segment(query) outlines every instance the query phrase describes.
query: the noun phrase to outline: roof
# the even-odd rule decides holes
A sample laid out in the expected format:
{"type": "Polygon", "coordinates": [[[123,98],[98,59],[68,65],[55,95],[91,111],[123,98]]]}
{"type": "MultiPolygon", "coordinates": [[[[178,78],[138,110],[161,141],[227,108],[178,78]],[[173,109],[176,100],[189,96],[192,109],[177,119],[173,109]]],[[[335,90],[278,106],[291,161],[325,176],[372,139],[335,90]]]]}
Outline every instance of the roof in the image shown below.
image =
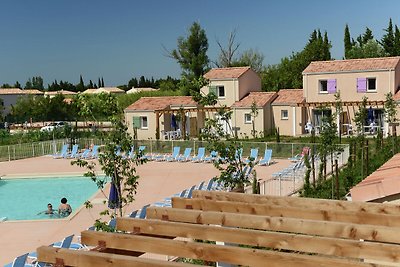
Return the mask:
{"type": "Polygon", "coordinates": [[[106,93],[125,93],[125,91],[116,87],[101,87],[97,89],[88,89],[83,92],[85,94],[98,94],[103,92],[106,93]]]}
{"type": "Polygon", "coordinates": [[[280,89],[277,93],[277,97],[273,102],[274,105],[280,105],[289,104],[287,105],[303,103],[305,99],[303,95],[303,89],[280,89]]]}
{"type": "Polygon", "coordinates": [[[234,78],[238,78],[244,74],[246,72],[252,68],[248,67],[239,67],[219,68],[214,68],[207,72],[204,76],[204,78],[212,80],[213,79],[223,79],[234,78]]]}
{"type": "Polygon", "coordinates": [[[188,105],[193,106],[197,106],[197,102],[194,101],[191,96],[164,96],[160,97],[142,97],[138,100],[129,106],[125,109],[126,111],[145,110],[151,111],[158,110],[166,109],[172,107],[170,106],[188,105]]]}
{"type": "Polygon", "coordinates": [[[257,107],[264,107],[267,103],[272,101],[276,96],[276,92],[250,92],[249,95],[248,95],[239,101],[237,101],[230,107],[241,108],[250,108],[255,101],[257,107]]]}
{"type": "Polygon", "coordinates": [[[41,95],[43,94],[43,92],[39,90],[35,89],[25,89],[21,91],[25,92],[24,93],[24,94],[28,94],[41,95]]]}
{"type": "Polygon", "coordinates": [[[131,93],[135,93],[145,91],[158,91],[159,89],[148,87],[133,87],[133,88],[127,91],[126,93],[130,94],[131,93]]]}
{"type": "Polygon", "coordinates": [[[44,94],[49,95],[55,95],[59,94],[66,95],[74,95],[78,93],[66,90],[61,90],[59,91],[49,91],[44,94]]]}
{"type": "Polygon", "coordinates": [[[371,201],[383,198],[389,196],[393,195],[400,194],[400,153],[394,156],[374,172],[367,177],[362,181],[351,189],[350,188],[351,197],[353,201],[371,201]]]}
{"type": "Polygon", "coordinates": [[[37,247],[38,261],[69,266],[137,266],[157,267],[162,266],[185,266],[189,267],[194,265],[173,261],[165,261],[171,257],[196,259],[212,262],[224,262],[231,265],[264,266],[376,266],[371,263],[379,263],[379,266],[398,265],[399,259],[400,239],[398,235],[399,222],[398,217],[398,205],[377,203],[365,203],[292,197],[280,197],[216,191],[194,190],[191,198],[179,197],[171,197],[172,206],[148,206],[144,212],[145,218],[119,217],[115,218],[115,227],[119,232],[107,232],[88,230],[82,231],[80,241],[91,249],[80,249],[76,250],[46,246],[37,247]],[[209,241],[229,243],[224,245],[209,241]],[[154,254],[141,257],[145,253],[154,254]]]}
{"type": "Polygon", "coordinates": [[[28,89],[24,90],[17,88],[4,88],[6,89],[1,88],[0,91],[0,95],[18,95],[35,94],[42,94],[44,93],[40,91],[35,89],[28,89]]]}
{"type": "Polygon", "coordinates": [[[392,70],[396,68],[400,61],[400,57],[383,57],[381,58],[375,58],[357,59],[341,60],[321,61],[317,61],[311,62],[303,72],[303,74],[322,73],[339,72],[360,71],[383,70],[392,70]]]}

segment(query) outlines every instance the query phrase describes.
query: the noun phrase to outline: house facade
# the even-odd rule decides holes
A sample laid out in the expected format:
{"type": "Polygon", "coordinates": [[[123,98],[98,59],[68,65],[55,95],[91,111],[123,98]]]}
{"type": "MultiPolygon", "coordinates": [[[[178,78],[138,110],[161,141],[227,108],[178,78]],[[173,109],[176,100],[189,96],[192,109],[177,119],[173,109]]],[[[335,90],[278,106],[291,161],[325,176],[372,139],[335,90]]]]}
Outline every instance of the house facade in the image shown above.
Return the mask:
{"type": "Polygon", "coordinates": [[[368,121],[364,122],[367,126],[372,122],[382,129],[387,133],[388,126],[384,119],[384,111],[383,106],[386,98],[386,94],[390,92],[395,96],[400,86],[400,57],[388,57],[384,58],[376,58],[324,61],[312,62],[303,72],[303,83],[305,102],[309,107],[310,118],[313,124],[317,127],[322,124],[322,119],[327,112],[333,112],[335,99],[335,94],[340,93],[341,100],[344,104],[340,118],[338,118],[338,125],[350,125],[353,129],[355,126],[353,120],[360,104],[365,96],[368,100],[368,121]],[[317,107],[316,103],[322,104],[326,103],[328,111],[317,107]]]}
{"type": "Polygon", "coordinates": [[[25,97],[30,95],[35,96],[39,95],[43,95],[43,92],[40,91],[35,89],[27,89],[23,90],[18,88],[7,88],[3,89],[0,89],[0,99],[2,99],[4,107],[4,109],[2,112],[2,116],[6,115],[10,113],[13,105],[15,105],[20,97],[25,97]]]}
{"type": "Polygon", "coordinates": [[[128,132],[135,137],[142,140],[151,139],[163,139],[166,133],[180,130],[186,132],[192,136],[196,136],[200,128],[203,127],[204,115],[204,111],[197,111],[198,105],[192,98],[191,96],[166,96],[162,97],[142,97],[134,103],[125,109],[125,120],[128,127],[128,132]]]}
{"type": "Polygon", "coordinates": [[[277,92],[251,92],[241,100],[235,102],[231,107],[233,116],[232,118],[235,123],[237,129],[236,133],[239,137],[244,136],[263,136],[265,132],[270,133],[273,126],[273,122],[271,114],[272,112],[271,104],[277,96],[277,92]],[[255,132],[253,132],[253,125],[254,129],[255,132]]]}
{"type": "Polygon", "coordinates": [[[305,100],[303,95],[304,93],[302,89],[282,89],[277,92],[277,96],[274,100],[271,105],[272,112],[271,113],[271,118],[274,128],[278,130],[280,135],[293,136],[297,136],[301,135],[305,133],[305,125],[308,120],[308,116],[306,108],[298,105],[303,104],[305,100]]]}

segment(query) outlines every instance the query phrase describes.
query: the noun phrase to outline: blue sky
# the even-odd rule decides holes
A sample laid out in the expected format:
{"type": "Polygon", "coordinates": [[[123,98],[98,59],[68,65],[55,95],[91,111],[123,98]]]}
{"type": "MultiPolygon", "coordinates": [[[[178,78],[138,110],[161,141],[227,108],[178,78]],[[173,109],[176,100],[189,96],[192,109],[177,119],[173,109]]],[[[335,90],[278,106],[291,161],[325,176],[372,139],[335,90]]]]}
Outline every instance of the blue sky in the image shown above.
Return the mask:
{"type": "Polygon", "coordinates": [[[237,41],[241,44],[240,51],[251,48],[257,49],[265,55],[265,64],[277,64],[282,57],[290,55],[292,51],[299,51],[304,47],[310,33],[317,28],[327,32],[333,46],[331,51],[334,58],[339,59],[343,57],[343,34],[345,23],[349,24],[352,37],[362,34],[367,26],[372,29],[374,36],[380,40],[391,16],[394,24],[400,25],[398,14],[400,7],[400,1],[394,0],[377,1],[367,0],[336,0],[332,1],[310,0],[299,1],[293,0],[268,1],[216,0],[191,1],[185,0],[146,0],[141,1],[121,0],[117,1],[103,0],[42,0],[38,1],[22,0],[2,0],[0,4],[1,15],[0,20],[0,84],[7,83],[13,84],[17,80],[23,85],[30,76],[43,76],[46,85],[56,79],[78,83],[81,73],[86,83],[91,79],[97,83],[98,77],[103,77],[107,86],[126,84],[129,78],[143,76],[156,78],[170,76],[179,77],[181,71],[179,65],[173,60],[165,56],[163,46],[169,49],[175,48],[178,36],[185,36],[191,24],[196,21],[205,29],[209,43],[208,55],[213,61],[218,55],[217,39],[225,44],[230,31],[237,29],[237,41]]]}

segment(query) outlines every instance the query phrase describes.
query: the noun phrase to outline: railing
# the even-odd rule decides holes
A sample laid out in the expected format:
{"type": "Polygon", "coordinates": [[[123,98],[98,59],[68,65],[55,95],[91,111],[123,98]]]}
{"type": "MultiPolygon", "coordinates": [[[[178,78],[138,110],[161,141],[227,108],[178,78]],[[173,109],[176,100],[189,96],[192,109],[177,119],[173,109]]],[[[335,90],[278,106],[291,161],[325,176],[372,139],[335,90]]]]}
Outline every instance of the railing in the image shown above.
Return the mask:
{"type": "MultiPolygon", "coordinates": [[[[288,196],[292,195],[296,193],[303,188],[305,181],[305,172],[306,170],[304,166],[303,169],[295,169],[291,172],[285,173],[285,175],[277,175],[266,180],[260,182],[260,194],[266,195],[283,196],[288,196]]],[[[349,145],[342,145],[343,151],[333,156],[333,162],[338,159],[338,168],[340,168],[347,163],[349,156],[349,145]]],[[[327,174],[330,174],[332,169],[332,163],[329,155],[326,160],[326,164],[327,174]]],[[[321,163],[320,159],[315,161],[316,179],[318,181],[318,171],[321,163]]],[[[252,193],[252,188],[247,186],[246,193],[252,193]]]]}

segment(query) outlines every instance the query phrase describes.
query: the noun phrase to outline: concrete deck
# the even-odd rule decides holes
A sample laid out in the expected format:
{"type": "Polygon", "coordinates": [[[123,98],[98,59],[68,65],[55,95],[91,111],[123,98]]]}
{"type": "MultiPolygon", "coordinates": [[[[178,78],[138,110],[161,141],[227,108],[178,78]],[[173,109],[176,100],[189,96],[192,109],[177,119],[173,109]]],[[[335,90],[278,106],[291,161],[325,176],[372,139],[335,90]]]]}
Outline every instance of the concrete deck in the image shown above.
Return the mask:
{"type": "MultiPolygon", "coordinates": [[[[101,201],[105,198],[100,192],[93,197],[94,208],[90,210],[83,208],[76,210],[68,219],[31,221],[10,221],[0,222],[0,266],[10,262],[17,256],[27,252],[35,251],[37,247],[60,241],[65,237],[72,234],[79,235],[81,231],[92,225],[95,219],[99,218],[99,212],[105,208],[101,201]]],[[[149,162],[136,168],[140,176],[136,199],[125,211],[126,214],[147,204],[154,203],[203,181],[207,181],[219,173],[212,164],[199,163],[157,162],[149,162]]],[[[7,179],[22,177],[59,175],[80,174],[84,173],[85,169],[70,165],[70,160],[62,159],[54,159],[47,156],[7,162],[0,162],[0,178],[7,179]]],[[[270,178],[272,173],[287,167],[291,163],[287,160],[276,160],[277,162],[270,166],[256,166],[257,178],[265,180],[270,178]]],[[[34,197],[34,191],[31,196],[18,196],[21,197],[34,197]]]]}

